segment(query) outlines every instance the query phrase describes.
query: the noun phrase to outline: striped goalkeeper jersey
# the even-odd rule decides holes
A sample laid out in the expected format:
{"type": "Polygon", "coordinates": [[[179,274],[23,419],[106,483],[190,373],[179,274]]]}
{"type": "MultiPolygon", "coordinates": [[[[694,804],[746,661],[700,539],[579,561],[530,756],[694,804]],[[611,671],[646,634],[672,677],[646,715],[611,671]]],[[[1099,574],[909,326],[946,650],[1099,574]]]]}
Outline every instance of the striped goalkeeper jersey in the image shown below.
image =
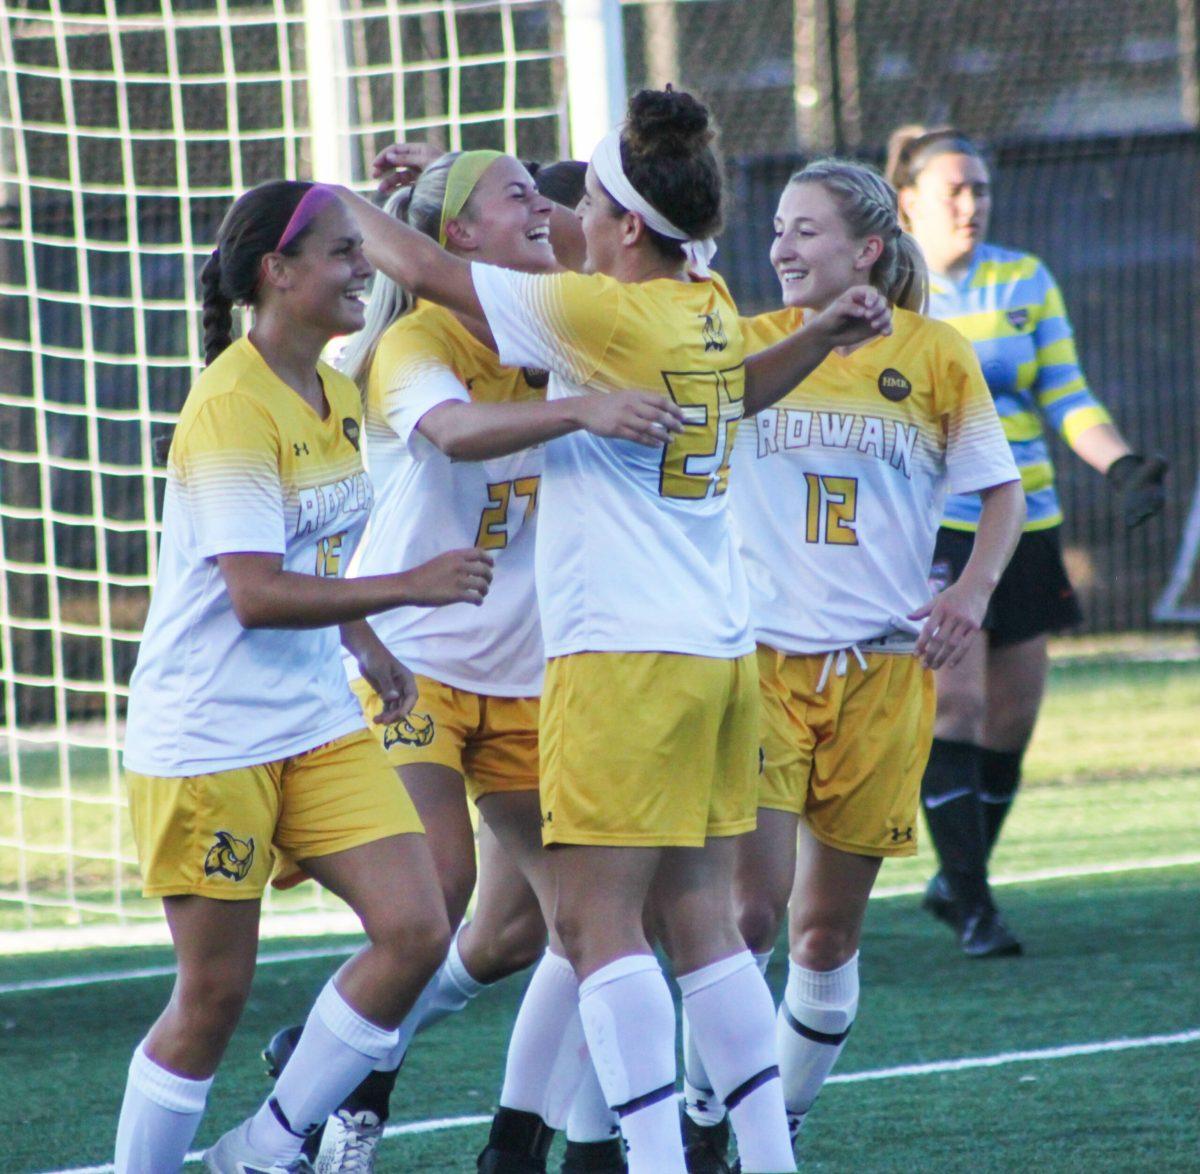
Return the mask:
{"type": "MultiPolygon", "coordinates": [[[[1043,423],[1047,420],[1070,445],[1081,432],[1111,419],[1090,391],[1078,361],[1073,334],[1057,284],[1042,262],[1032,255],[983,243],[977,248],[970,269],[958,283],[931,272],[929,316],[951,323],[973,344],[1021,475],[1027,506],[1026,530],[1048,529],[1063,522],[1043,423]]],[[[954,494],[947,499],[942,525],[955,529],[975,530],[982,506],[978,494],[954,494]]]]}

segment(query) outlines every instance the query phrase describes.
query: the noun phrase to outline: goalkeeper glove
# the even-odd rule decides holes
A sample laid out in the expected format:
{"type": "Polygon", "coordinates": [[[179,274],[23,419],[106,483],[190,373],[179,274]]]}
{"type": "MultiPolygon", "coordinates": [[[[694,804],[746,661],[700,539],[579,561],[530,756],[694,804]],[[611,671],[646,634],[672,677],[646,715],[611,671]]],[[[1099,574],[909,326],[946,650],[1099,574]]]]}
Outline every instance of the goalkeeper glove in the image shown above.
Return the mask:
{"type": "Polygon", "coordinates": [[[1162,510],[1166,501],[1163,483],[1169,464],[1162,456],[1145,457],[1135,454],[1128,454],[1113,461],[1105,476],[1120,498],[1120,506],[1126,526],[1131,530],[1162,510]]]}

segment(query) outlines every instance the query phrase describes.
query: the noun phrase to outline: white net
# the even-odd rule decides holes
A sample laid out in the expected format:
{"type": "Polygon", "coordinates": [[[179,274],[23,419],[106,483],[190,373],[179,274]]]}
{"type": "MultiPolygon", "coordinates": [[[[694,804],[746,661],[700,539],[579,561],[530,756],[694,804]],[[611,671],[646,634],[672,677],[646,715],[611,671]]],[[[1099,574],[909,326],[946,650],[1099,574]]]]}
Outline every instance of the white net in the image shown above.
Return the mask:
{"type": "MultiPolygon", "coordinates": [[[[265,178],[312,176],[364,181],[370,157],[396,135],[427,138],[448,148],[490,146],[531,158],[556,158],[563,152],[562,18],[557,0],[486,2],[376,0],[32,0],[0,6],[0,642],[4,741],[0,762],[0,932],[46,926],[122,923],[158,916],[157,904],[141,901],[118,771],[124,700],[154,572],[162,479],[153,457],[155,435],[167,432],[201,363],[195,275],[231,197],[265,178]]],[[[301,909],[321,899],[306,885],[276,909],[301,909]]]]}

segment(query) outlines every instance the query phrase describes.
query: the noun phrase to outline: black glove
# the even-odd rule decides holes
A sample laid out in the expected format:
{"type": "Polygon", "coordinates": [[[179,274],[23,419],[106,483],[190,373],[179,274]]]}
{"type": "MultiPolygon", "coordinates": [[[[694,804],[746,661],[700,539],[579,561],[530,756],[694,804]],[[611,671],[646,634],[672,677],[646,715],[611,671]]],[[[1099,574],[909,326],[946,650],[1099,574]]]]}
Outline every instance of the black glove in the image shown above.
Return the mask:
{"type": "Polygon", "coordinates": [[[1165,503],[1164,479],[1169,466],[1165,458],[1157,455],[1149,457],[1128,453],[1114,461],[1106,473],[1107,480],[1118,495],[1126,527],[1133,529],[1162,510],[1165,503]]]}

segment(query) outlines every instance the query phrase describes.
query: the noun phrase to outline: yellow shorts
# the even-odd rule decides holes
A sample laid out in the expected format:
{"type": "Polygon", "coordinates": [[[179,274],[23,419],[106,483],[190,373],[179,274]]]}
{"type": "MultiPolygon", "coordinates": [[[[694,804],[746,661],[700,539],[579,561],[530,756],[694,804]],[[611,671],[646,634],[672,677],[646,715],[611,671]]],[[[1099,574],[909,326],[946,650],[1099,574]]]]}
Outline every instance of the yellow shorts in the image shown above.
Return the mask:
{"type": "Polygon", "coordinates": [[[261,898],[277,860],[286,861],[285,873],[294,873],[291,861],[332,854],[398,834],[424,832],[415,807],[371,735],[365,728],[303,753],[274,762],[188,777],[156,777],[127,772],[131,817],[147,896],[197,895],[228,900],[261,898]]]}
{"type": "Polygon", "coordinates": [[[826,661],[825,654],[789,656],[760,644],[758,658],[762,695],[763,770],[758,805],[802,815],[818,840],[849,853],[881,857],[915,855],[920,784],[931,744],[935,706],[934,675],[912,656],[866,652],[866,672],[849,653],[842,676],[832,667],[820,693],[817,689],[826,661]]]}
{"type": "Polygon", "coordinates": [[[759,708],[755,658],[723,659],[663,653],[576,653],[548,661],[541,720],[541,804],[544,844],[699,847],[709,836],[741,835],[755,827],[759,708]]]}
{"type": "Polygon", "coordinates": [[[389,762],[396,767],[419,764],[435,764],[449,767],[464,777],[468,796],[474,801],[483,795],[498,792],[538,790],[538,698],[497,697],[473,693],[418,675],[419,698],[415,710],[402,720],[383,727],[373,721],[382,709],[382,700],[362,677],[350,684],[360,702],[369,725],[384,748],[389,762]]]}

